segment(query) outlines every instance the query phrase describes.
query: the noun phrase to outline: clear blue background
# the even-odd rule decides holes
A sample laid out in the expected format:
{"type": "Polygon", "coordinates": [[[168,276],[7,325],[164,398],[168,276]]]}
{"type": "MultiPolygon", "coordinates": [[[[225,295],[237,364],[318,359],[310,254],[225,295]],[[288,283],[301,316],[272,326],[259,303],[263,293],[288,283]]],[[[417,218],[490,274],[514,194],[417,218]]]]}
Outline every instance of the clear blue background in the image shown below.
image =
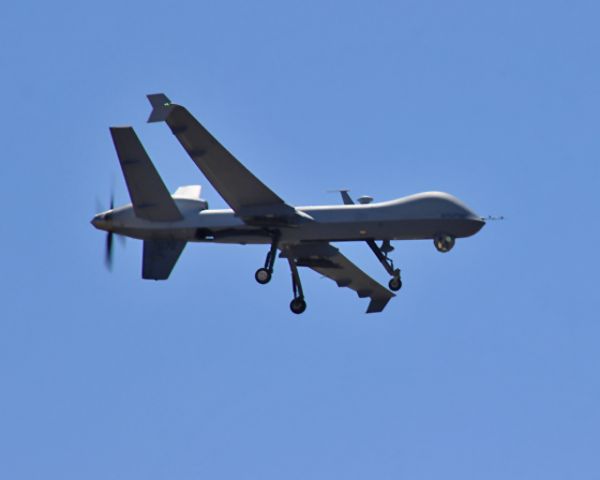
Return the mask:
{"type": "MultiPolygon", "coordinates": [[[[260,1],[105,2],[5,2],[0,8],[2,263],[0,285],[0,479],[332,479],[507,479],[597,479],[600,475],[600,419],[598,253],[598,202],[600,143],[600,7],[597,1],[260,1]],[[252,276],[264,258],[266,248],[188,245],[169,282],[147,282],[140,280],[140,242],[117,247],[112,275],[103,266],[104,235],[89,224],[98,198],[106,206],[112,185],[121,204],[129,201],[108,131],[110,125],[134,125],[169,188],[200,182],[212,207],[225,206],[163,124],[145,124],[150,109],[144,94],[161,91],[188,107],[239,159],[291,204],[339,203],[329,189],[346,188],[384,200],[420,191],[441,190],[455,194],[481,215],[505,215],[508,220],[488,224],[477,236],[460,241],[449,255],[438,254],[430,242],[397,242],[394,257],[403,269],[404,288],[381,315],[365,315],[366,301],[309,271],[302,272],[309,308],[301,318],[288,312],[291,288],[286,264],[278,262],[273,282],[261,288],[252,276]]],[[[383,283],[387,277],[366,245],[342,245],[344,253],[383,283]]]]}

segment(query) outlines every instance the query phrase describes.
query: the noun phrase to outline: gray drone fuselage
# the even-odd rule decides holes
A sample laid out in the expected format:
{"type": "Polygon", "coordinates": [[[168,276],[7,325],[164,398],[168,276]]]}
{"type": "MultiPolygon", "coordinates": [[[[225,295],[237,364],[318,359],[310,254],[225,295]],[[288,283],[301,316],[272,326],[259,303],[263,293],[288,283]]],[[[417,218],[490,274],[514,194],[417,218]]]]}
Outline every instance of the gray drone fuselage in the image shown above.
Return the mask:
{"type": "Polygon", "coordinates": [[[152,106],[149,123],[164,122],[189,156],[231,209],[211,210],[200,196],[201,188],[198,184],[181,187],[171,195],[132,127],[110,127],[111,135],[132,203],[124,206],[111,209],[95,216],[91,223],[97,228],[106,231],[106,262],[110,267],[112,256],[113,233],[143,240],[142,279],[167,280],[186,245],[190,242],[241,244],[271,244],[263,266],[254,273],[256,281],[263,285],[271,281],[276,257],[287,259],[292,275],[293,299],[289,306],[293,313],[301,313],[307,308],[297,267],[308,268],[332,280],[340,287],[352,289],[361,298],[370,297],[367,313],[381,312],[402,286],[400,272],[388,254],[394,250],[391,240],[433,239],[435,248],[442,253],[453,249],[455,239],[474,235],[486,222],[451,194],[437,192],[425,192],[385,202],[371,203],[371,197],[361,197],[356,205],[346,190],[340,192],[344,205],[293,207],[262,182],[224,147],[185,107],[173,103],[163,94],[152,94],[147,96],[152,106]],[[331,242],[361,241],[367,244],[391,278],[386,289],[348,259],[331,242]]]}
{"type": "MultiPolygon", "coordinates": [[[[455,238],[468,237],[478,232],[486,222],[452,195],[440,192],[425,192],[390,201],[366,204],[295,207],[300,219],[296,223],[279,225],[281,234],[280,244],[317,241],[395,240],[433,239],[441,235],[449,235],[455,238]]],[[[183,217],[180,221],[168,222],[147,221],[136,216],[132,206],[128,205],[97,215],[92,222],[97,228],[139,239],[170,239],[191,242],[204,242],[250,244],[263,244],[272,242],[268,229],[278,226],[276,219],[263,218],[254,224],[246,223],[230,209],[206,210],[206,201],[190,199],[174,199],[183,217]]]]}

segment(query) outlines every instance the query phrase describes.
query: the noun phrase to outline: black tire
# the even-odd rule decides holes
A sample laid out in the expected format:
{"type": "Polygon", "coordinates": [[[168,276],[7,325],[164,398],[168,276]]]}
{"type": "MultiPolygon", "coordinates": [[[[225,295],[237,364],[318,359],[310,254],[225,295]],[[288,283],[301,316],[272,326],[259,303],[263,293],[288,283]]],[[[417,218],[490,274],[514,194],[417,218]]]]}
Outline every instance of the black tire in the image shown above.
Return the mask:
{"type": "Polygon", "coordinates": [[[394,277],[389,281],[388,285],[391,291],[399,291],[402,287],[402,282],[400,278],[398,277],[394,277]]]}
{"type": "Polygon", "coordinates": [[[255,279],[258,283],[263,285],[268,283],[271,279],[272,275],[268,270],[264,268],[259,268],[255,273],[255,279]]]}
{"type": "Polygon", "coordinates": [[[303,313],[306,309],[306,303],[303,298],[296,298],[291,301],[290,306],[291,311],[295,314],[299,314],[303,313]]]}

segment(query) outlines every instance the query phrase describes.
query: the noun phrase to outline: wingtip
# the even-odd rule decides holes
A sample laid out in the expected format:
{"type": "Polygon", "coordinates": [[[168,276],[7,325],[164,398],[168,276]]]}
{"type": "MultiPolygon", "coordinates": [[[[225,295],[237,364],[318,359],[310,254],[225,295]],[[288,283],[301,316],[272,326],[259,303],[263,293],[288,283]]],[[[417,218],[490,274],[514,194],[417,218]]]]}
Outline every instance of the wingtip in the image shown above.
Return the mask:
{"type": "Polygon", "coordinates": [[[158,122],[165,121],[172,108],[173,105],[168,97],[163,93],[158,93],[154,94],[148,94],[147,97],[149,101],[153,108],[151,113],[148,119],[148,123],[158,122]]]}
{"type": "Polygon", "coordinates": [[[373,298],[372,297],[367,310],[366,313],[378,313],[384,310],[387,304],[395,295],[392,294],[390,297],[384,298],[373,298]]]}
{"type": "Polygon", "coordinates": [[[156,106],[157,104],[162,105],[171,103],[170,99],[163,93],[155,93],[153,94],[148,94],[146,95],[148,99],[153,106],[156,106]]]}

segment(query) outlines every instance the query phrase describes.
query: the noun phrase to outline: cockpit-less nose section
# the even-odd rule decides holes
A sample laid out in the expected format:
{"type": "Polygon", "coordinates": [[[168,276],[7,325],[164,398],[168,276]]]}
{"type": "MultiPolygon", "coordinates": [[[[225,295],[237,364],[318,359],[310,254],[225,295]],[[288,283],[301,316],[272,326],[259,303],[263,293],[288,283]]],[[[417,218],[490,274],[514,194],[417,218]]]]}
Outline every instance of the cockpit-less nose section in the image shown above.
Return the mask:
{"type": "Polygon", "coordinates": [[[371,197],[360,197],[355,204],[347,191],[341,191],[343,205],[295,207],[288,204],[258,179],[211,135],[184,107],[174,104],[163,94],[148,95],[153,108],[148,122],[165,122],[192,160],[231,208],[223,210],[210,210],[206,201],[200,199],[200,186],[185,186],[170,194],[131,126],[110,129],[132,203],[115,209],[111,199],[110,209],[95,216],[91,222],[96,228],[107,231],[106,250],[107,265],[112,257],[113,235],[117,234],[143,240],[142,278],[163,280],[168,278],[187,242],[247,244],[261,244],[269,246],[264,265],[255,272],[255,280],[264,285],[272,279],[276,257],[287,259],[291,271],[293,296],[289,307],[296,315],[305,311],[306,303],[298,267],[307,267],[335,281],[338,286],[354,290],[360,298],[370,298],[367,313],[381,312],[402,285],[400,272],[388,255],[394,250],[391,241],[430,239],[439,252],[448,252],[454,247],[456,239],[471,236],[481,229],[486,222],[454,197],[442,192],[426,192],[386,202],[373,203],[371,197]],[[387,289],[370,277],[344,256],[331,242],[360,241],[367,244],[390,276],[387,289]]]}

